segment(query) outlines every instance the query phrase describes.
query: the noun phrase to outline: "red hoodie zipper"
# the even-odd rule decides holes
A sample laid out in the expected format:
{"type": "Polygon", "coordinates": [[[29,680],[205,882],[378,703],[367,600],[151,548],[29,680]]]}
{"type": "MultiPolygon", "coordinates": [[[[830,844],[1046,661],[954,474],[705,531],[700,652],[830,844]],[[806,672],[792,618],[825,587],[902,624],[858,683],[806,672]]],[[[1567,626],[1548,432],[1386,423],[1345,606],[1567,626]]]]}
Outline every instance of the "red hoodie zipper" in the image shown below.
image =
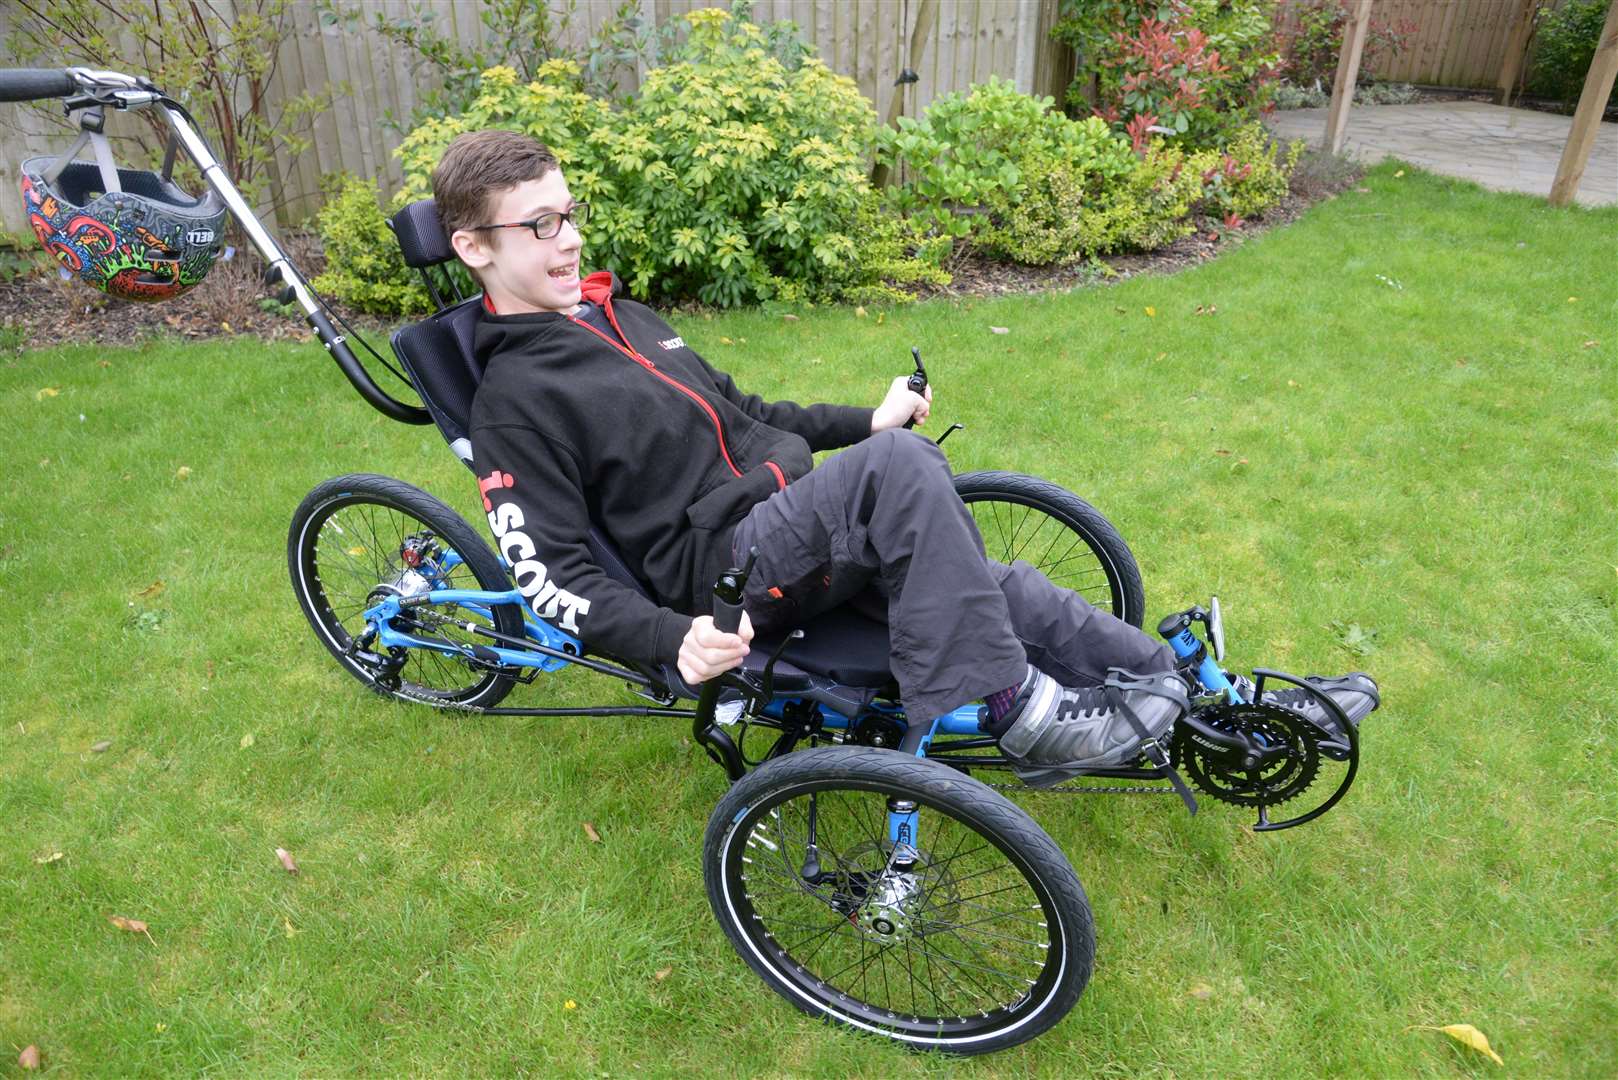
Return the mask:
{"type": "MultiPolygon", "coordinates": [[[[632,355],[656,374],[692,397],[709,416],[715,427],[717,439],[724,459],[739,478],[742,474],[730,457],[724,439],[722,426],[716,413],[702,398],[689,388],[663,373],[648,359],[635,352],[618,323],[610,302],[610,293],[601,303],[610,323],[632,355]]],[[[771,460],[763,463],[776,478],[779,490],[784,490],[788,483],[782,469],[771,460]]]]}

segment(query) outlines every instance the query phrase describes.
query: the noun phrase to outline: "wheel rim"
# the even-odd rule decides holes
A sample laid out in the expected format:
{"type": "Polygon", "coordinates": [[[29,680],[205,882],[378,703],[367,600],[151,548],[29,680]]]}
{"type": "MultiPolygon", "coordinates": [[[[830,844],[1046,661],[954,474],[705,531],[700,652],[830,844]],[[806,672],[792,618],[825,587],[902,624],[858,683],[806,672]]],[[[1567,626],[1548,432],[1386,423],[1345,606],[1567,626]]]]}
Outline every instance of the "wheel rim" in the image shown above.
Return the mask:
{"type": "MultiPolygon", "coordinates": [[[[371,593],[380,583],[393,580],[403,568],[399,553],[407,536],[430,535],[447,554],[452,545],[413,513],[368,497],[332,500],[309,517],[300,542],[301,587],[318,628],[339,655],[367,628],[361,613],[372,605],[371,593]]],[[[398,675],[400,691],[430,701],[468,703],[475,700],[498,679],[496,675],[472,669],[459,660],[428,649],[409,648],[398,675]]],[[[466,589],[484,588],[465,562],[437,575],[439,587],[466,589]]],[[[430,636],[473,644],[480,639],[451,625],[431,627],[430,636]]],[[[493,628],[495,623],[487,616],[456,606],[455,617],[493,628]]],[[[377,682],[377,672],[349,656],[344,662],[368,681],[377,682]]]]}
{"type": "Polygon", "coordinates": [[[1117,569],[1079,528],[1041,507],[1021,501],[1007,492],[963,497],[976,522],[989,558],[1007,565],[1019,559],[1027,561],[1058,586],[1078,593],[1094,606],[1126,619],[1117,569]]]}
{"type": "Polygon", "coordinates": [[[857,1027],[918,1043],[960,1044],[1005,1034],[1034,1020],[1049,1004],[1066,965],[1061,919],[1049,892],[1013,849],[917,792],[904,795],[919,802],[921,840],[912,883],[891,872],[885,835],[887,789],[845,780],[797,784],[744,811],[728,834],[721,855],[729,914],[751,952],[803,1001],[857,1027]],[[801,877],[810,800],[814,798],[820,876],[812,886],[801,877]]]}

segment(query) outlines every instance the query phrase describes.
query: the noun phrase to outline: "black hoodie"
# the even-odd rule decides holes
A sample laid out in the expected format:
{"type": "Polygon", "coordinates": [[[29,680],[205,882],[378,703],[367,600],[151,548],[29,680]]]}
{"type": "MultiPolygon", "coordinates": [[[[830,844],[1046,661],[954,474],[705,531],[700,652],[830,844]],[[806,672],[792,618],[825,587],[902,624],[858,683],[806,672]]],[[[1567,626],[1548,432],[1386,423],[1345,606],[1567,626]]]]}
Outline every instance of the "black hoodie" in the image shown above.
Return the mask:
{"type": "Polygon", "coordinates": [[[845,447],[870,435],[871,408],[767,402],[739,390],[729,376],[712,368],[648,307],[614,298],[619,282],[611,273],[596,273],[583,282],[584,298],[601,306],[611,333],[560,312],[500,315],[485,310],[475,332],[475,351],[487,367],[473,404],[470,427],[475,466],[495,540],[535,613],[581,639],[590,649],[630,660],[672,664],[694,614],[710,611],[712,581],[730,561],[729,543],[735,526],[751,507],[813,468],[812,451],[845,447]],[[614,580],[592,561],[584,539],[592,520],[607,534],[656,600],[652,601],[614,580]]]}

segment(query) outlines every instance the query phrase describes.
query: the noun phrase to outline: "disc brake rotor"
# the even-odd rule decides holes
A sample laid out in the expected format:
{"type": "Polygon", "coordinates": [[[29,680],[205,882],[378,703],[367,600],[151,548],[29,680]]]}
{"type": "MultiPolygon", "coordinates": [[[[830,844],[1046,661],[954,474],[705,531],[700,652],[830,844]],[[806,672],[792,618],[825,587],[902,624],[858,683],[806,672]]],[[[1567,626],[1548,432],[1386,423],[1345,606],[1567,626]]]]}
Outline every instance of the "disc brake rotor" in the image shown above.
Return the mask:
{"type": "Polygon", "coordinates": [[[1175,767],[1182,768],[1197,788],[1217,800],[1244,807],[1271,807],[1285,802],[1307,791],[1319,772],[1320,758],[1318,747],[1319,732],[1302,716],[1279,706],[1249,703],[1213,705],[1196,712],[1197,719],[1218,730],[1238,735],[1264,748],[1264,759],[1255,769],[1242,768],[1241,754],[1206,746],[1183,727],[1175,742],[1173,756],[1175,767]]]}

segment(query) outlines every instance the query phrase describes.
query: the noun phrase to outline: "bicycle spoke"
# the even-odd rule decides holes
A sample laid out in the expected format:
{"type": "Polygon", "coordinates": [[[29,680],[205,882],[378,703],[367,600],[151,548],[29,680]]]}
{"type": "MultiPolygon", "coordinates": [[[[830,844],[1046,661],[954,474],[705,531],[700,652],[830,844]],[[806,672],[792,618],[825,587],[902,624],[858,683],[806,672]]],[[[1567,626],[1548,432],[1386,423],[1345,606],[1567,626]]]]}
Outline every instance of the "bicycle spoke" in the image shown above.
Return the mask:
{"type": "Polygon", "coordinates": [[[1017,872],[999,861],[999,849],[956,818],[929,807],[917,835],[926,843],[913,869],[918,885],[895,886],[889,867],[888,812],[880,794],[836,789],[820,792],[816,844],[827,881],[813,887],[803,880],[797,864],[807,847],[807,796],[785,800],[752,826],[745,843],[745,894],[761,931],[809,978],[868,1007],[925,1022],[946,1018],[970,1018],[1012,1007],[1039,978],[1051,941],[1017,934],[1012,927],[1042,925],[1019,910],[997,910],[986,901],[1027,889],[1025,883],[997,884],[996,875],[1017,872]],[[898,924],[894,937],[877,935],[858,913],[884,889],[917,889],[926,901],[913,906],[896,893],[898,924]],[[963,897],[961,884],[976,881],[983,886],[963,897]]]}

